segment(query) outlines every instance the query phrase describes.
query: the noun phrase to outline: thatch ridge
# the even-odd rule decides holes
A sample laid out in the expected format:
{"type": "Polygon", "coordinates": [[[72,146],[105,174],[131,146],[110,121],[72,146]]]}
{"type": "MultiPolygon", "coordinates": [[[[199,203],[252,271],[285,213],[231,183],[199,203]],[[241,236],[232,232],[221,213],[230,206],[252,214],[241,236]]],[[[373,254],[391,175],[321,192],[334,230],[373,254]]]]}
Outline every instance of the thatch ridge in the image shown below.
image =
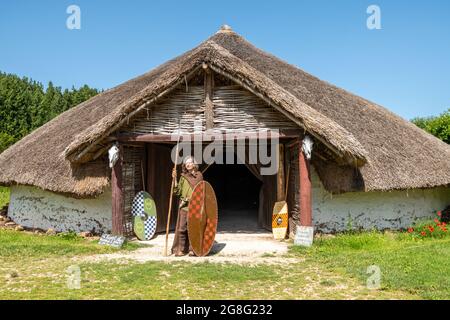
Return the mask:
{"type": "MultiPolygon", "coordinates": [[[[109,183],[109,171],[105,163],[72,164],[68,158],[100,138],[118,122],[126,120],[128,115],[142,105],[151,101],[182,80],[184,76],[206,61],[237,78],[246,81],[256,90],[297,118],[304,127],[344,154],[368,163],[359,169],[358,174],[366,191],[433,187],[450,184],[450,147],[444,143],[384,108],[312,76],[302,70],[256,48],[234,32],[223,32],[215,35],[199,46],[143,75],[102,93],[57,117],[0,154],[0,183],[33,185],[55,192],[67,193],[81,197],[99,194],[109,183]]],[[[321,178],[326,176],[328,166],[321,171],[321,178]]],[[[340,191],[349,191],[354,189],[345,187],[340,191]]]]}

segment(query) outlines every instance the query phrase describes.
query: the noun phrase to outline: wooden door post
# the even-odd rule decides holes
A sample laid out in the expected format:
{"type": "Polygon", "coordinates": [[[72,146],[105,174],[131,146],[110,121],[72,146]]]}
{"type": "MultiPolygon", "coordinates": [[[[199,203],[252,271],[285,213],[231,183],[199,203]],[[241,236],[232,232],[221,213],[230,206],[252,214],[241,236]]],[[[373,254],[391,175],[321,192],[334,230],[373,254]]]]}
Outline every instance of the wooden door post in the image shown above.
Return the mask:
{"type": "Polygon", "coordinates": [[[112,170],[111,176],[112,194],[112,235],[123,235],[124,233],[123,227],[124,221],[124,204],[123,181],[122,169],[123,163],[123,147],[119,144],[119,158],[114,166],[112,170]]]}
{"type": "Polygon", "coordinates": [[[299,140],[299,149],[298,153],[299,157],[299,181],[300,185],[299,188],[300,198],[300,209],[299,213],[300,215],[299,220],[301,226],[312,226],[312,188],[310,170],[310,163],[302,149],[302,140],[299,140]]]}
{"type": "Polygon", "coordinates": [[[284,166],[285,161],[284,156],[284,146],[281,142],[277,151],[278,153],[278,163],[277,184],[277,201],[284,201],[287,195],[285,193],[286,188],[285,187],[287,178],[285,177],[284,166]]]}
{"type": "Polygon", "coordinates": [[[205,114],[206,126],[206,130],[211,129],[214,127],[214,114],[213,107],[214,109],[212,98],[213,100],[214,82],[214,76],[212,71],[205,63],[203,66],[204,71],[204,75],[205,101],[205,114]]]}

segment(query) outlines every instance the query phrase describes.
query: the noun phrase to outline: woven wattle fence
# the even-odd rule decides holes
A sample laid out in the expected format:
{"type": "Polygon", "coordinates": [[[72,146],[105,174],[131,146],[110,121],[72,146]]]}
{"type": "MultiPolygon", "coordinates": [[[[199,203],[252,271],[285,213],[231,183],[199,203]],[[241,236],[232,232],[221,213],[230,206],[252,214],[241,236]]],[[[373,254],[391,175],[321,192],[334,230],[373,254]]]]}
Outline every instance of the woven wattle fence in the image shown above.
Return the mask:
{"type": "Polygon", "coordinates": [[[131,209],[133,199],[139,191],[143,190],[142,183],[142,176],[141,161],[144,161],[145,153],[144,155],[145,150],[144,146],[129,146],[125,145],[123,149],[124,150],[123,167],[122,171],[123,179],[124,205],[124,220],[123,231],[126,236],[131,236],[133,233],[131,209]]]}
{"type": "MultiPolygon", "coordinates": [[[[224,132],[230,131],[249,132],[256,132],[268,129],[298,129],[297,125],[256,96],[238,86],[222,86],[214,88],[213,100],[214,124],[214,129],[224,132]]],[[[204,86],[190,86],[187,93],[185,87],[178,88],[168,97],[153,106],[149,107],[142,112],[121,131],[125,133],[142,134],[171,134],[180,127],[183,132],[205,131],[205,125],[204,86]]]]}
{"type": "Polygon", "coordinates": [[[256,96],[238,86],[224,86],[215,88],[213,97],[214,111],[214,127],[223,131],[236,130],[247,132],[256,132],[267,129],[297,129],[298,126],[256,96]]]}
{"type": "Polygon", "coordinates": [[[177,130],[180,126],[183,132],[194,132],[194,122],[200,124],[198,128],[195,129],[201,131],[205,130],[205,121],[203,101],[204,95],[204,88],[200,86],[189,87],[189,92],[186,92],[186,89],[177,89],[167,98],[141,112],[133,121],[122,130],[122,132],[137,134],[170,134],[177,130]]]}
{"type": "Polygon", "coordinates": [[[299,218],[300,208],[299,180],[299,164],[298,160],[299,154],[299,150],[298,146],[294,146],[288,150],[288,159],[290,168],[289,181],[288,180],[289,185],[287,198],[289,213],[289,237],[294,239],[296,231],[296,226],[300,224],[299,218]]]}

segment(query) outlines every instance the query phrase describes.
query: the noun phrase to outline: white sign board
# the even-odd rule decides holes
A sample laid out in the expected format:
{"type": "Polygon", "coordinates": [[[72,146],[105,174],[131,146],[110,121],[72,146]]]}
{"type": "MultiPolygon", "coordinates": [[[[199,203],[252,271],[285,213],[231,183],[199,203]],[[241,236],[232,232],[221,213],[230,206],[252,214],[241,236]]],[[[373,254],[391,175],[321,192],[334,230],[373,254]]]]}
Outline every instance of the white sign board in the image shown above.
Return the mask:
{"type": "Polygon", "coordinates": [[[310,247],[313,243],[314,231],[314,227],[306,226],[297,226],[294,241],[294,245],[305,246],[310,247]]]}
{"type": "Polygon", "coordinates": [[[99,243],[100,245],[104,245],[111,246],[117,248],[121,248],[123,245],[125,241],[125,237],[121,236],[116,236],[108,234],[102,234],[101,239],[100,237],[99,243]]]}

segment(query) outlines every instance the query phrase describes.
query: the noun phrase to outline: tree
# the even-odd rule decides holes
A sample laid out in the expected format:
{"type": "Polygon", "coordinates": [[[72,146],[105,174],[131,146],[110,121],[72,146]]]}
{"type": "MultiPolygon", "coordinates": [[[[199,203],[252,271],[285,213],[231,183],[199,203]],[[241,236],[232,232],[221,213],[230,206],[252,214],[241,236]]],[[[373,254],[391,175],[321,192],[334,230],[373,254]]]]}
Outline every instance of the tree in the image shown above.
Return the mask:
{"type": "Polygon", "coordinates": [[[62,91],[61,87],[54,86],[50,81],[45,91],[42,84],[25,77],[21,78],[15,75],[0,72],[0,153],[8,147],[35,129],[41,126],[61,113],[85,101],[98,94],[98,90],[85,85],[78,89],[74,88],[62,91]]]}
{"type": "Polygon", "coordinates": [[[421,117],[413,119],[412,122],[421,128],[442,140],[448,144],[450,144],[450,108],[439,116],[431,117],[421,117]]]}

